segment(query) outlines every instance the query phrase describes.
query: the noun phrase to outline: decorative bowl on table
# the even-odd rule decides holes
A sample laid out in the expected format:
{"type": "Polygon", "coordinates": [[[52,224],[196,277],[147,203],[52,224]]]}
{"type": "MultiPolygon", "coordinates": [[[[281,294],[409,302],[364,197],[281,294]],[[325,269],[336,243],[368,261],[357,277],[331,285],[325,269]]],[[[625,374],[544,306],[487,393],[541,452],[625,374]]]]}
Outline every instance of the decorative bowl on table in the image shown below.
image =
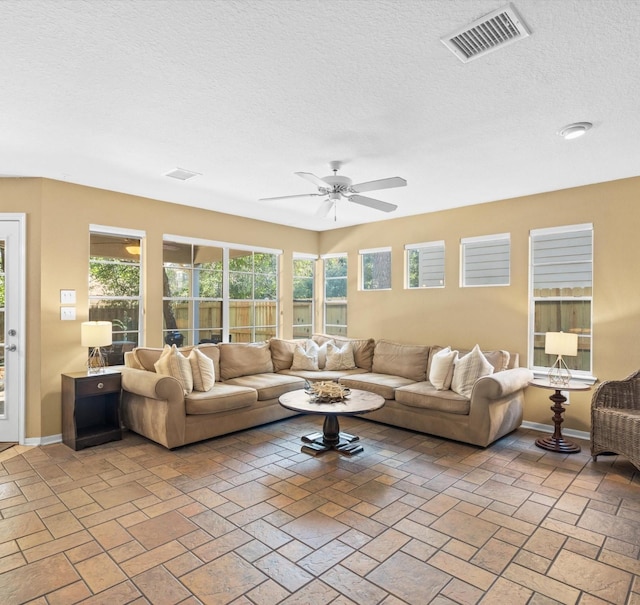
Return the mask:
{"type": "Polygon", "coordinates": [[[335,382],[329,381],[321,381],[310,384],[305,388],[305,392],[310,395],[310,401],[318,403],[325,403],[342,402],[350,395],[350,389],[335,382]]]}

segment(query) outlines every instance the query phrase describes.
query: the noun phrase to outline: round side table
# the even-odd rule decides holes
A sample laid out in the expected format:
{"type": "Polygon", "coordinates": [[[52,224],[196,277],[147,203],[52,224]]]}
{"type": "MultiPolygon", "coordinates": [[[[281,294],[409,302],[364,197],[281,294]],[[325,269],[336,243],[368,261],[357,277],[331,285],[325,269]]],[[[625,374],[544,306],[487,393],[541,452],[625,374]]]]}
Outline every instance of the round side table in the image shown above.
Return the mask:
{"type": "Polygon", "coordinates": [[[552,436],[537,439],[535,445],[540,448],[550,451],[568,454],[577,453],[581,451],[581,447],[574,442],[564,439],[561,432],[561,426],[565,409],[563,405],[567,400],[561,391],[583,391],[590,390],[591,386],[583,383],[570,381],[568,385],[561,385],[551,384],[548,379],[534,379],[529,382],[529,385],[540,388],[552,389],[556,392],[548,398],[555,404],[549,408],[555,414],[552,418],[554,425],[554,432],[552,436]]]}

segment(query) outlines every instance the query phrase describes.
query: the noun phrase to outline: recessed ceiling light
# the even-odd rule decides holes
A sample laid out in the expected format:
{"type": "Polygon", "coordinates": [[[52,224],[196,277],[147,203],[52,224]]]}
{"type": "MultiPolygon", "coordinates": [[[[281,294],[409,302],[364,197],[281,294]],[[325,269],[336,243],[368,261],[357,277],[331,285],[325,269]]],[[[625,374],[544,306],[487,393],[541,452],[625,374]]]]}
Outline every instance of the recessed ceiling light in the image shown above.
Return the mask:
{"type": "Polygon", "coordinates": [[[165,174],[165,176],[176,179],[180,180],[185,181],[196,176],[201,175],[198,173],[180,168],[177,168],[165,174]]]}
{"type": "Polygon", "coordinates": [[[593,124],[589,122],[578,122],[567,125],[558,131],[558,135],[562,136],[566,140],[574,139],[583,136],[591,127],[592,129],[593,124]]]}

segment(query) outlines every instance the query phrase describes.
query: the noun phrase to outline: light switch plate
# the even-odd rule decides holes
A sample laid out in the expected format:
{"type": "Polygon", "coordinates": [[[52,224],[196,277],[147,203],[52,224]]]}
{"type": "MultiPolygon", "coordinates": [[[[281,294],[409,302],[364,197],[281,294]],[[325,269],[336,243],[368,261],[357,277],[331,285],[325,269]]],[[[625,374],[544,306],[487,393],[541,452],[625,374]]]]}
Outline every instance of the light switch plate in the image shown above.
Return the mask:
{"type": "Polygon", "coordinates": [[[76,290],[66,290],[62,289],[64,290],[60,290],[60,304],[76,304],[76,290]]]}
{"type": "Polygon", "coordinates": [[[76,320],[76,308],[74,307],[61,307],[60,310],[61,316],[61,320],[76,320]]]}

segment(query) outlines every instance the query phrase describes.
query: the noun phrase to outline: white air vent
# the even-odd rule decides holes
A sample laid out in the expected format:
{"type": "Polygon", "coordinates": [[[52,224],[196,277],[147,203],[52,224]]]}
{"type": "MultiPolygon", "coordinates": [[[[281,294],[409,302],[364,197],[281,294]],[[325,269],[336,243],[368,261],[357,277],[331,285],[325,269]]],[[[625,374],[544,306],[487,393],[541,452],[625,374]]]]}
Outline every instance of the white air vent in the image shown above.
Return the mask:
{"type": "Polygon", "coordinates": [[[199,173],[194,172],[179,168],[177,168],[165,174],[165,176],[176,179],[184,181],[199,175],[199,173]]]}
{"type": "Polygon", "coordinates": [[[440,39],[461,61],[465,63],[511,43],[529,36],[530,32],[513,6],[510,4],[505,7],[492,12],[477,20],[471,24],[452,33],[440,39]]]}

